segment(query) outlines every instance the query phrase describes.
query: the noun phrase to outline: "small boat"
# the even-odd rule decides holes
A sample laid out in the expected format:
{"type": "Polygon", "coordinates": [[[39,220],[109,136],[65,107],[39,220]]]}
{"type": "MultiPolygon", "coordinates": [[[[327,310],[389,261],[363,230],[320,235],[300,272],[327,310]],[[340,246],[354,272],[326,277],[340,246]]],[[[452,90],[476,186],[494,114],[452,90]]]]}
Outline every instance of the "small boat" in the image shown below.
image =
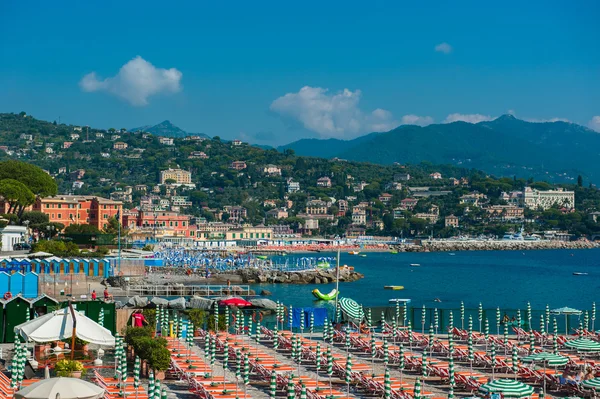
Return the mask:
{"type": "Polygon", "coordinates": [[[357,256],[363,257],[367,257],[367,255],[365,254],[360,254],[357,256]]]}
{"type": "Polygon", "coordinates": [[[410,303],[411,301],[411,299],[407,299],[393,298],[394,299],[389,299],[389,303],[410,303]]]}
{"type": "Polygon", "coordinates": [[[578,276],[586,276],[589,274],[586,272],[573,272],[573,275],[578,276]]]}
{"type": "Polygon", "coordinates": [[[350,255],[359,255],[359,251],[351,251],[347,253],[350,255]]]}
{"type": "Polygon", "coordinates": [[[404,286],[390,285],[386,286],[384,286],[384,289],[391,290],[403,290],[404,288],[404,286]]]}
{"type": "Polygon", "coordinates": [[[334,300],[337,296],[339,292],[335,289],[333,289],[330,293],[326,294],[321,293],[319,289],[313,289],[312,293],[317,299],[322,300],[331,301],[329,300],[334,300]]]}
{"type": "Polygon", "coordinates": [[[449,253],[449,256],[455,256],[455,253],[449,253]]]}
{"type": "Polygon", "coordinates": [[[415,267],[420,267],[421,265],[417,263],[411,263],[410,266],[415,267]]]}
{"type": "Polygon", "coordinates": [[[390,254],[398,254],[398,251],[396,250],[392,250],[391,249],[390,254]]]}
{"type": "Polygon", "coordinates": [[[258,259],[263,260],[267,260],[268,258],[267,256],[263,255],[259,255],[255,257],[258,259]]]}
{"type": "Polygon", "coordinates": [[[325,261],[321,261],[317,263],[317,268],[324,269],[330,268],[330,263],[325,261]]]}

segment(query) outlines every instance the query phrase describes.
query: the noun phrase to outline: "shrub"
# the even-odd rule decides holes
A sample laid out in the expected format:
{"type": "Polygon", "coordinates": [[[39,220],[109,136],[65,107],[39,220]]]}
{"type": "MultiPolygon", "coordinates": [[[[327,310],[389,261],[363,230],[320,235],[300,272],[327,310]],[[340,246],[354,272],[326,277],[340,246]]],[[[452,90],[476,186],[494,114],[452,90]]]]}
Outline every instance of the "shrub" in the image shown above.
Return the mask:
{"type": "Polygon", "coordinates": [[[82,372],[82,376],[85,375],[86,371],[82,363],[78,361],[72,360],[68,360],[64,359],[66,360],[61,360],[56,363],[55,367],[55,371],[58,377],[70,377],[72,372],[80,371],[82,372]]]}

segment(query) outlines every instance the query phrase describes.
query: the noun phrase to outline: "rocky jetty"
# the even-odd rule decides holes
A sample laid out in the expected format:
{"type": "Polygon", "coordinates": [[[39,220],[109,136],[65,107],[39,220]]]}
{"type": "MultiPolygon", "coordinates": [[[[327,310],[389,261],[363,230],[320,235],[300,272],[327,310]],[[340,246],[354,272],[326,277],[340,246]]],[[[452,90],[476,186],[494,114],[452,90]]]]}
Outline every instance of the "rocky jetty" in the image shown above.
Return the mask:
{"type": "MultiPolygon", "coordinates": [[[[240,276],[244,284],[261,283],[305,284],[327,284],[336,280],[336,273],[335,269],[310,270],[297,272],[288,272],[248,268],[238,270],[237,274],[240,276]]],[[[351,282],[364,278],[364,275],[348,268],[340,268],[339,281],[344,282],[351,282]]]]}
{"type": "Polygon", "coordinates": [[[502,250],[517,250],[521,251],[530,250],[557,249],[588,249],[600,247],[597,243],[588,240],[566,241],[552,241],[548,240],[532,241],[503,241],[499,240],[491,241],[443,241],[434,240],[430,241],[422,241],[420,245],[407,244],[403,244],[393,247],[400,252],[446,252],[467,251],[502,250]]]}

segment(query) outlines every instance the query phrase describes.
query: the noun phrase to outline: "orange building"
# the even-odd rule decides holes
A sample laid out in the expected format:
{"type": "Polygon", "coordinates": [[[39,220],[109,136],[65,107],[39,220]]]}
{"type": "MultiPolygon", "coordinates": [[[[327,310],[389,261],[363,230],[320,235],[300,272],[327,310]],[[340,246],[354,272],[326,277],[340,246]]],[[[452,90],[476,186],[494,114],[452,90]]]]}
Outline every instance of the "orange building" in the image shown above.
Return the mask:
{"type": "Polygon", "coordinates": [[[142,211],[135,209],[124,212],[125,216],[123,222],[125,226],[129,229],[131,235],[139,234],[141,237],[145,232],[147,236],[154,236],[161,237],[165,236],[188,237],[195,237],[196,226],[190,226],[190,215],[182,215],[177,212],[171,211],[142,211]]]}
{"type": "Polygon", "coordinates": [[[122,219],[122,202],[110,200],[102,197],[79,195],[60,195],[52,197],[37,198],[32,210],[48,214],[50,222],[62,223],[65,227],[74,224],[89,224],[94,226],[101,230],[107,227],[109,218],[116,217],[119,213],[119,219],[122,219]]]}

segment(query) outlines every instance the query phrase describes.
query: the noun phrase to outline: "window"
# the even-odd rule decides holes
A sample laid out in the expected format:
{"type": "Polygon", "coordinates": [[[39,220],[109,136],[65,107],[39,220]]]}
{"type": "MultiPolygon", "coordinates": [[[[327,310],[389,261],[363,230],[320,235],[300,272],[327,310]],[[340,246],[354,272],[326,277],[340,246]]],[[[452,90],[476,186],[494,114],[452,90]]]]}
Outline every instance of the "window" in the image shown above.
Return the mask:
{"type": "Polygon", "coordinates": [[[50,205],[48,204],[44,204],[46,205],[46,209],[50,208],[50,205]]]}
{"type": "Polygon", "coordinates": [[[105,205],[103,205],[103,209],[107,209],[107,206],[105,205]]]}
{"type": "Polygon", "coordinates": [[[169,223],[170,227],[174,226],[173,225],[173,223],[171,220],[169,223]]]}
{"type": "Polygon", "coordinates": [[[62,204],[58,204],[58,208],[61,209],[62,208],[62,204]]]}
{"type": "Polygon", "coordinates": [[[53,214],[50,216],[54,219],[55,218],[55,214],[53,214]]]}
{"type": "Polygon", "coordinates": [[[233,233],[232,236],[233,239],[236,239],[236,233],[233,233]]]}
{"type": "Polygon", "coordinates": [[[57,214],[58,219],[61,219],[62,218],[62,214],[58,213],[60,214],[57,214]]]}
{"type": "Polygon", "coordinates": [[[184,222],[186,221],[182,222],[182,227],[185,227],[186,226],[186,222],[184,222]]]}
{"type": "Polygon", "coordinates": [[[69,214],[69,218],[74,218],[74,215],[73,214],[69,214]]]}
{"type": "Polygon", "coordinates": [[[108,215],[106,214],[104,214],[103,217],[104,219],[108,219],[108,215]]]}

